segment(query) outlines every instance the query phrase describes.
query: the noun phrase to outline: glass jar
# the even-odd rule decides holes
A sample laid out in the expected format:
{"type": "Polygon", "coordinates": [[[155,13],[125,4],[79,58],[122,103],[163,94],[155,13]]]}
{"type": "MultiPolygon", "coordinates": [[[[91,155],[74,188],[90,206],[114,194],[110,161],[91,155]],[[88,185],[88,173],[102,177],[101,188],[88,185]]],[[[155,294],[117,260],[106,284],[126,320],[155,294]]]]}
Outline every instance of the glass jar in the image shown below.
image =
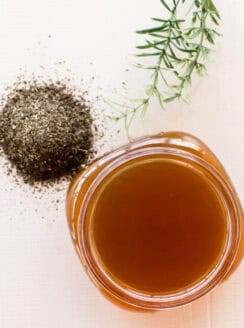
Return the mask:
{"type": "Polygon", "coordinates": [[[190,134],[179,132],[168,132],[154,136],[141,138],[110,153],[97,160],[77,175],[73,180],[68,191],[66,204],[68,221],[72,239],[78,254],[91,280],[107,298],[118,305],[135,310],[157,310],[184,305],[204,295],[226,279],[235,270],[244,254],[243,213],[241,205],[235,190],[224,168],[210,149],[201,141],[190,134]],[[92,207],[94,201],[93,196],[97,188],[112,171],[132,160],[156,155],[169,160],[176,159],[194,167],[197,171],[210,180],[216,191],[219,195],[226,211],[227,233],[225,246],[217,264],[210,272],[199,281],[188,288],[171,294],[155,295],[138,292],[127,287],[112,277],[103,266],[94,250],[94,242],[90,227],[91,217],[88,206],[92,207]]]}

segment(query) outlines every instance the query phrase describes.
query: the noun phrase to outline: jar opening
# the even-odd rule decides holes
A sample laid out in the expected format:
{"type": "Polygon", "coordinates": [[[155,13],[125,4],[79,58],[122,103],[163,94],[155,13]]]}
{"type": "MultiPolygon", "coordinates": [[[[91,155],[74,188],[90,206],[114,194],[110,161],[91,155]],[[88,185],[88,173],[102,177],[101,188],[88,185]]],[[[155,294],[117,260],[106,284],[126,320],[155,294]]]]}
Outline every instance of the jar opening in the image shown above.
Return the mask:
{"type": "Polygon", "coordinates": [[[213,288],[224,276],[231,266],[239,242],[238,238],[233,238],[233,236],[238,236],[238,228],[238,220],[234,220],[237,210],[236,205],[229,187],[215,169],[208,163],[202,159],[186,151],[159,147],[152,148],[132,150],[130,153],[124,153],[103,168],[94,180],[86,194],[80,212],[78,233],[78,243],[84,254],[85,261],[89,267],[94,279],[98,285],[103,287],[107,292],[129,304],[143,308],[154,309],[182,305],[203,295],[213,288]],[[159,156],[161,161],[173,163],[177,163],[188,169],[193,170],[195,175],[207,181],[208,185],[218,198],[225,213],[226,234],[225,239],[216,261],[212,265],[211,270],[192,283],[187,285],[183,288],[168,293],[138,290],[109,272],[108,268],[102,259],[94,239],[94,223],[92,219],[94,216],[94,209],[96,208],[98,199],[106,188],[106,184],[109,184],[109,178],[114,178],[114,174],[121,175],[121,169],[126,170],[126,165],[142,160],[147,161],[156,156],[159,156]]]}

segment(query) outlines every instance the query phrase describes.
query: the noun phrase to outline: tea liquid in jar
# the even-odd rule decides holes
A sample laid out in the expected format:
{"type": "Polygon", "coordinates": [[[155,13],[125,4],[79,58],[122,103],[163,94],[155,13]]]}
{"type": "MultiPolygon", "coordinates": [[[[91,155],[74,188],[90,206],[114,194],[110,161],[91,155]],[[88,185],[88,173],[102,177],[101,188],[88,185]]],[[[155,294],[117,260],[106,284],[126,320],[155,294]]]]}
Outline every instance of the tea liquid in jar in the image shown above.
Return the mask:
{"type": "Polygon", "coordinates": [[[155,156],[128,161],[123,168],[119,167],[104,180],[93,195],[94,201],[87,213],[91,215],[93,236],[97,254],[106,270],[117,280],[129,287],[142,292],[162,294],[163,293],[171,293],[188,287],[195,283],[208,274],[216,264],[223,250],[226,239],[226,226],[225,211],[218,195],[206,178],[190,167],[176,161],[168,161],[155,156]]]}
{"type": "Polygon", "coordinates": [[[244,247],[243,228],[243,211],[234,187],[220,162],[207,146],[194,136],[180,132],[170,132],[140,139],[106,155],[92,164],[77,175],[71,184],[67,196],[67,214],[71,235],[77,251],[85,268],[91,279],[104,295],[117,304],[134,309],[153,310],[179,306],[190,302],[207,293],[229,276],[236,268],[243,256],[244,247]]]}

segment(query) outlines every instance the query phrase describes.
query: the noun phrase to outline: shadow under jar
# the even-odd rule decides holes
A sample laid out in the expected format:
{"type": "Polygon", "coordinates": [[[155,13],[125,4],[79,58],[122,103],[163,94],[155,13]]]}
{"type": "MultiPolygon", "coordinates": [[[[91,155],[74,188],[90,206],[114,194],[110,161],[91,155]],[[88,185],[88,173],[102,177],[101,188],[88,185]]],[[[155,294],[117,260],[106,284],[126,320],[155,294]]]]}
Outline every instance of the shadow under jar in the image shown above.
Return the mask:
{"type": "Polygon", "coordinates": [[[139,139],[104,156],[79,173],[70,185],[67,196],[67,214],[71,235],[77,251],[86,270],[91,279],[104,295],[117,304],[133,310],[157,310],[186,304],[204,295],[229,276],[238,265],[243,255],[244,244],[243,231],[243,214],[240,202],[229,178],[219,161],[207,146],[194,136],[180,132],[167,132],[155,136],[139,139]]]}

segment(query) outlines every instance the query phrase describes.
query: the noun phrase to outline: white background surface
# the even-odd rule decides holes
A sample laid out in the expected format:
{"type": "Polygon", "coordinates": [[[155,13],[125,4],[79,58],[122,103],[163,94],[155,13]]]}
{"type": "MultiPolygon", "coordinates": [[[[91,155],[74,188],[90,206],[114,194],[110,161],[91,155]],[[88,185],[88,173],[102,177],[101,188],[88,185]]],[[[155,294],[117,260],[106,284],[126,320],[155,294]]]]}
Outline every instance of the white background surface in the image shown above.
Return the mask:
{"type": "MultiPolygon", "coordinates": [[[[59,192],[50,189],[45,195],[33,194],[32,188],[15,185],[11,178],[6,176],[1,167],[0,193],[0,328],[130,328],[145,327],[162,328],[244,328],[244,262],[229,280],[209,295],[194,303],[183,308],[150,314],[141,314],[123,311],[106,301],[92,285],[85,274],[74,251],[69,235],[64,212],[65,184],[59,192]],[[58,199],[60,204],[54,203],[58,199]]],[[[51,66],[59,60],[66,60],[66,65],[78,79],[83,78],[88,81],[95,75],[93,90],[111,96],[115,90],[120,90],[122,82],[127,81],[130,88],[137,88],[142,86],[143,77],[135,70],[126,71],[133,59],[128,55],[133,53],[136,40],[135,29],[149,27],[149,17],[158,15],[162,9],[159,0],[126,0],[122,1],[106,0],[44,0],[40,1],[26,0],[0,0],[0,90],[13,81],[23,68],[29,72],[39,72],[39,65],[51,66]]],[[[188,106],[184,104],[169,105],[167,111],[160,111],[156,105],[152,105],[146,118],[145,131],[138,127],[134,135],[159,132],[165,130],[182,130],[191,132],[202,138],[212,148],[222,161],[233,180],[242,201],[244,200],[244,115],[243,104],[244,48],[244,22],[243,18],[244,2],[240,0],[225,1],[215,0],[222,14],[221,30],[223,37],[216,48],[215,62],[209,64],[209,76],[195,82],[192,92],[192,104],[188,106]]],[[[125,140],[123,135],[117,135],[112,138],[116,145],[125,140]]]]}

